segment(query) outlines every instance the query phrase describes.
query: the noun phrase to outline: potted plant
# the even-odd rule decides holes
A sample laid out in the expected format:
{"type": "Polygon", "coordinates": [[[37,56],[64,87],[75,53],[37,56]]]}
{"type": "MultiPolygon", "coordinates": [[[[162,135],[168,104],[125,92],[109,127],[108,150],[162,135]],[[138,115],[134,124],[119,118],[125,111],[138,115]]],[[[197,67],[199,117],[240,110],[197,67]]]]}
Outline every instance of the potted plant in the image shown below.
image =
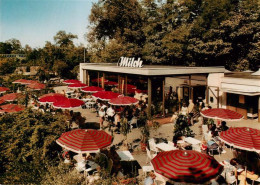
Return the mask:
{"type": "Polygon", "coordinates": [[[150,126],[149,128],[148,124],[145,124],[141,129],[142,136],[140,146],[141,144],[141,149],[142,151],[146,151],[146,149],[148,141],[150,134],[150,126]]]}

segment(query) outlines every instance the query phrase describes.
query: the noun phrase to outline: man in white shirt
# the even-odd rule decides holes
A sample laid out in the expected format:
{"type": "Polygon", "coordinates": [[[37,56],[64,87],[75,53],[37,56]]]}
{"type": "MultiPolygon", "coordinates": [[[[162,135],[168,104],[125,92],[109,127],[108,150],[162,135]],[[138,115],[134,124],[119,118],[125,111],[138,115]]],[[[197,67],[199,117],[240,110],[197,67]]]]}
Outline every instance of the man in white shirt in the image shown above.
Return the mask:
{"type": "Polygon", "coordinates": [[[108,115],[109,129],[110,131],[112,124],[113,126],[114,121],[115,111],[111,105],[107,110],[106,113],[108,115]]]}

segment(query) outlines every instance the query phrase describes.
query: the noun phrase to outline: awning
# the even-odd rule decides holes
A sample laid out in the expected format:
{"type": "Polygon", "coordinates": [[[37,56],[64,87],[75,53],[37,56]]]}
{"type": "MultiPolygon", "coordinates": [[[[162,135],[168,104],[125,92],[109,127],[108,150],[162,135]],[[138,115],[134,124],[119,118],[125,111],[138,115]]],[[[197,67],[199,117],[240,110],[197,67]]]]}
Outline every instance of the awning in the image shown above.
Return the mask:
{"type": "Polygon", "coordinates": [[[251,96],[255,96],[260,95],[260,92],[246,92],[242,90],[241,91],[236,89],[236,90],[233,89],[221,88],[221,91],[224,92],[228,93],[237,94],[251,96]]]}

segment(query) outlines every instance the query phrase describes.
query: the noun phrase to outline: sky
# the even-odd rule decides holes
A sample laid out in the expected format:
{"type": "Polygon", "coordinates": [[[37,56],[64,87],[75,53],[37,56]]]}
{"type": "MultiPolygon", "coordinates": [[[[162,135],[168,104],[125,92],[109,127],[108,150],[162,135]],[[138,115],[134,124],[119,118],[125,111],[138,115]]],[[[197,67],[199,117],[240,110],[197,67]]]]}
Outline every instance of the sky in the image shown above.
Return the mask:
{"type": "Polygon", "coordinates": [[[26,43],[33,48],[43,47],[46,41],[54,42],[53,38],[59,30],[63,30],[69,33],[76,34],[78,37],[77,41],[75,38],[74,42],[77,46],[80,43],[86,45],[86,40],[84,39],[84,35],[87,31],[88,24],[89,26],[88,17],[91,11],[92,3],[99,1],[97,0],[0,0],[0,42],[4,42],[9,39],[14,38],[20,40],[23,47],[26,43]]]}

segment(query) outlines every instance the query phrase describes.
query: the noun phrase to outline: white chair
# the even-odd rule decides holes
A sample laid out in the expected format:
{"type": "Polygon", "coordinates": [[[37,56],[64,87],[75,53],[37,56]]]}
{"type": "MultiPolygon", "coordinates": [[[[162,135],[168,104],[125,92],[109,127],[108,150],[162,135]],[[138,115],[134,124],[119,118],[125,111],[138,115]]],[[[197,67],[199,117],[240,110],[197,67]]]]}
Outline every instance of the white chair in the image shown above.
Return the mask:
{"type": "Polygon", "coordinates": [[[147,165],[149,160],[150,163],[151,159],[152,159],[158,154],[151,154],[150,150],[146,147],[147,157],[146,161],[147,165]]]}
{"type": "Polygon", "coordinates": [[[154,170],[153,166],[151,165],[149,166],[142,166],[142,168],[144,176],[146,176],[148,172],[150,172],[154,170]]]}
{"type": "Polygon", "coordinates": [[[149,144],[150,150],[156,153],[157,154],[159,152],[156,146],[156,144],[154,138],[150,138],[152,139],[149,139],[148,143],[149,141],[149,144]]]}
{"type": "Polygon", "coordinates": [[[192,145],[192,150],[194,150],[200,152],[201,152],[201,148],[199,144],[194,144],[196,145],[192,145]]]}

